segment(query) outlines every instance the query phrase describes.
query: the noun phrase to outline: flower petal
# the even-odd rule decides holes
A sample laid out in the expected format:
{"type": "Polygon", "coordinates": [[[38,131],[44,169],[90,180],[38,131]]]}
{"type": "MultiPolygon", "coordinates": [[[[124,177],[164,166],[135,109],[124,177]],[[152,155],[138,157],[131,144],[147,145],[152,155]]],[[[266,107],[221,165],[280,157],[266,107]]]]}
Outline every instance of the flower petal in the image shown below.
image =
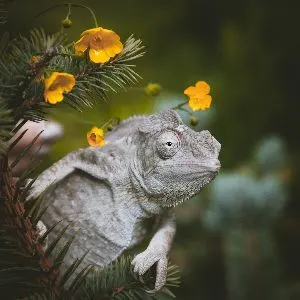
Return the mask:
{"type": "Polygon", "coordinates": [[[210,93],[210,86],[204,81],[198,81],[195,86],[196,86],[196,88],[198,92],[198,93],[202,93],[206,95],[210,93]]]}
{"type": "Polygon", "coordinates": [[[105,63],[105,62],[109,61],[110,57],[105,51],[101,50],[99,51],[94,49],[90,49],[89,52],[89,56],[91,60],[95,63],[105,63]]]}
{"type": "Polygon", "coordinates": [[[53,91],[47,90],[45,90],[44,95],[45,101],[51,104],[56,104],[57,102],[61,102],[63,99],[63,91],[60,89],[58,89],[53,91]]]}
{"type": "Polygon", "coordinates": [[[44,94],[45,101],[54,104],[63,100],[63,93],[66,92],[70,92],[74,86],[75,84],[75,78],[72,74],[56,72],[53,72],[50,77],[46,78],[44,82],[45,87],[44,94]]]}
{"type": "Polygon", "coordinates": [[[87,133],[87,140],[90,146],[95,147],[104,146],[105,144],[104,136],[104,132],[102,128],[94,127],[87,133]]]}
{"type": "Polygon", "coordinates": [[[119,42],[120,42],[120,37],[115,32],[111,31],[102,31],[101,34],[101,36],[103,40],[103,47],[109,47],[119,42]]]}
{"type": "Polygon", "coordinates": [[[86,51],[89,46],[90,41],[90,37],[88,36],[85,36],[81,37],[77,42],[76,41],[74,45],[76,54],[82,54],[86,51]]]}
{"type": "Polygon", "coordinates": [[[97,135],[104,136],[104,132],[102,128],[94,127],[93,127],[91,131],[91,132],[96,134],[97,135]]]}
{"type": "Polygon", "coordinates": [[[205,95],[203,101],[203,108],[201,109],[207,109],[211,106],[212,98],[210,95],[205,95]]]}
{"type": "Polygon", "coordinates": [[[107,53],[108,56],[113,57],[120,53],[123,49],[123,47],[122,43],[118,44],[113,45],[113,46],[102,49],[107,53]]]}
{"type": "Polygon", "coordinates": [[[118,42],[115,42],[113,46],[110,48],[112,48],[114,53],[115,53],[115,55],[120,53],[123,49],[123,45],[120,41],[116,41],[118,42]]]}
{"type": "Polygon", "coordinates": [[[188,87],[188,88],[184,90],[184,94],[189,96],[191,97],[196,95],[197,93],[197,89],[193,86],[192,86],[188,87]]]}
{"type": "Polygon", "coordinates": [[[71,91],[71,90],[75,84],[75,78],[72,74],[64,73],[53,72],[49,78],[48,79],[50,82],[52,79],[52,83],[46,87],[45,85],[45,87],[53,91],[54,90],[60,88],[67,92],[71,91]]]}
{"type": "Polygon", "coordinates": [[[193,111],[198,110],[205,110],[209,108],[211,104],[212,98],[210,95],[202,95],[204,96],[196,97],[191,97],[189,100],[188,104],[193,111]]]}
{"type": "Polygon", "coordinates": [[[47,89],[52,85],[56,78],[59,73],[57,72],[53,72],[50,77],[46,78],[44,81],[45,89],[47,89]]]}
{"type": "Polygon", "coordinates": [[[102,27],[99,28],[103,31],[102,32],[107,33],[111,34],[109,33],[113,33],[115,32],[109,29],[106,29],[102,27]]]}
{"type": "Polygon", "coordinates": [[[80,36],[91,35],[96,33],[102,30],[104,28],[100,27],[96,27],[96,28],[89,29],[82,32],[80,36]]]}
{"type": "Polygon", "coordinates": [[[75,79],[73,75],[71,74],[61,73],[57,78],[54,83],[55,83],[61,87],[64,91],[65,92],[70,92],[74,86],[75,84],[75,79]]]}

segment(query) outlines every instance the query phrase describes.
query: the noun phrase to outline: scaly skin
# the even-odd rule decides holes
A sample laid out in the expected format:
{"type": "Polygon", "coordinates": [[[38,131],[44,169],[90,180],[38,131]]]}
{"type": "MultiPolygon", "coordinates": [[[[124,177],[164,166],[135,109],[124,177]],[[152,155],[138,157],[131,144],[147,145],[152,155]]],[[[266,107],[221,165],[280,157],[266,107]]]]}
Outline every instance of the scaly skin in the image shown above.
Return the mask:
{"type": "MultiPolygon", "coordinates": [[[[125,250],[142,241],[147,235],[143,224],[143,220],[159,218],[159,225],[146,250],[135,257],[132,262],[135,272],[142,276],[155,262],[157,272],[154,292],[160,290],[166,282],[167,258],[175,232],[175,225],[172,208],[196,194],[217,175],[220,168],[218,157],[221,145],[206,131],[196,132],[185,126],[175,111],[169,110],[156,115],[135,117],[122,122],[119,126],[106,136],[106,143],[105,147],[80,149],[67,155],[39,176],[32,189],[29,198],[35,198],[45,190],[45,204],[49,206],[43,218],[47,228],[62,219],[72,223],[61,242],[64,242],[80,229],[64,261],[66,267],[75,259],[90,250],[82,265],[91,264],[102,267],[114,260],[125,250]],[[47,189],[53,182],[54,188],[47,189]]],[[[56,236],[64,222],[62,222],[49,237],[50,241],[56,236]]]]}

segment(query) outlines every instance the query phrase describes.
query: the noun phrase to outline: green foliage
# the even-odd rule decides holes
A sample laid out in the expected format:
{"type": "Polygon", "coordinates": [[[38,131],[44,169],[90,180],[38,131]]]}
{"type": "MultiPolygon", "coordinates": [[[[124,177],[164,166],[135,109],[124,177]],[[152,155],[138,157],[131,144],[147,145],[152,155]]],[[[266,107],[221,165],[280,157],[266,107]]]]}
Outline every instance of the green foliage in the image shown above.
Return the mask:
{"type": "MultiPolygon", "coordinates": [[[[43,249],[41,241],[39,239],[38,229],[36,225],[42,214],[40,208],[42,196],[31,203],[24,203],[27,193],[34,180],[31,180],[25,185],[26,176],[22,176],[16,181],[13,179],[11,169],[7,162],[6,156],[1,162],[1,167],[2,171],[1,178],[1,201],[0,212],[1,216],[0,233],[0,289],[1,295],[5,295],[5,299],[14,299],[25,296],[33,292],[37,293],[44,292],[51,293],[59,296],[63,293],[58,288],[61,281],[58,268],[55,264],[55,257],[53,261],[48,252],[43,249]]],[[[24,149],[17,159],[17,160],[10,165],[16,165],[22,156],[28,154],[36,139],[34,138],[32,142],[24,149]]],[[[65,254],[69,246],[68,241],[63,248],[65,254]]],[[[60,259],[63,259],[63,255],[60,255],[60,259]]],[[[51,232],[50,228],[47,234],[51,232]]],[[[60,235],[57,239],[61,239],[60,235]]],[[[49,247],[53,247],[52,243],[49,247]]]]}
{"type": "Polygon", "coordinates": [[[87,54],[84,58],[70,55],[72,54],[59,56],[52,63],[62,71],[76,74],[76,84],[71,93],[65,95],[65,102],[71,106],[79,110],[83,109],[86,106],[90,107],[100,100],[108,100],[106,95],[110,92],[118,93],[116,92],[120,89],[126,89],[126,87],[136,84],[140,77],[134,70],[134,65],[127,63],[130,61],[140,57],[143,55],[142,50],[141,40],[135,40],[131,35],[125,43],[123,51],[115,58],[111,62],[104,64],[95,64],[90,61],[87,54]]]}
{"type": "Polygon", "coordinates": [[[16,38],[9,42],[0,59],[0,70],[1,74],[0,83],[0,94],[10,108],[14,110],[13,112],[15,120],[22,118],[35,121],[38,121],[45,118],[45,108],[50,106],[43,101],[42,96],[43,88],[42,83],[39,79],[45,67],[47,67],[53,58],[59,53],[64,37],[61,33],[50,35],[46,35],[43,30],[32,30],[29,38],[22,36],[16,38]],[[34,63],[33,56],[39,56],[39,59],[34,63]]]}
{"type": "Polygon", "coordinates": [[[0,83],[0,95],[9,103],[9,108],[14,109],[14,116],[16,119],[23,118],[28,120],[37,121],[41,120],[45,118],[45,109],[51,106],[44,101],[43,94],[44,84],[42,78],[53,71],[70,73],[74,75],[76,79],[76,84],[71,93],[65,95],[65,102],[75,108],[80,110],[86,106],[90,107],[98,100],[107,100],[107,96],[108,92],[116,92],[118,88],[124,88],[137,83],[139,76],[133,69],[134,65],[127,63],[130,61],[140,57],[144,54],[141,51],[143,47],[140,40],[135,40],[131,35],[125,43],[123,51],[118,56],[108,63],[102,64],[95,64],[91,62],[87,56],[81,57],[74,54],[73,45],[64,46],[65,35],[61,32],[54,34],[47,34],[41,29],[35,29],[30,32],[30,37],[20,36],[9,42],[0,60],[0,70],[1,74],[0,83]]]}
{"type": "Polygon", "coordinates": [[[131,264],[133,257],[129,255],[130,256],[122,256],[102,270],[98,270],[94,269],[90,271],[90,276],[86,278],[77,295],[81,299],[86,299],[90,300],[97,299],[109,299],[114,299],[118,300],[125,299],[139,300],[146,299],[167,299],[175,297],[168,287],[178,287],[180,283],[178,273],[178,267],[175,266],[169,263],[168,267],[167,280],[166,286],[158,293],[154,295],[151,291],[154,287],[155,279],[155,273],[153,267],[143,275],[143,278],[138,279],[133,272],[131,264]]]}
{"type": "Polygon", "coordinates": [[[98,100],[108,100],[109,92],[115,92],[135,84],[140,77],[135,71],[132,61],[142,56],[143,47],[141,41],[130,36],[125,43],[121,53],[106,63],[102,64],[93,64],[86,55],[80,57],[74,54],[73,44],[65,45],[65,33],[46,34],[42,29],[33,29],[27,37],[21,35],[11,40],[8,34],[3,34],[0,43],[0,197],[0,295],[6,299],[112,299],[147,299],[152,297],[156,299],[166,299],[174,296],[168,288],[179,286],[178,268],[170,264],[168,268],[167,285],[158,293],[152,296],[151,290],[154,286],[154,270],[149,271],[141,278],[135,278],[131,265],[132,256],[121,257],[101,271],[87,266],[78,273],[77,271],[86,254],[76,260],[62,273],[60,268],[65,256],[71,247],[74,236],[58,249],[60,241],[68,227],[63,228],[54,240],[44,249],[46,239],[58,223],[49,228],[41,237],[39,233],[39,222],[47,208],[43,206],[43,195],[36,199],[25,202],[29,191],[36,179],[30,179],[35,166],[24,171],[17,180],[13,176],[13,171],[23,157],[29,154],[41,133],[37,134],[12,162],[8,163],[9,154],[24,136],[27,130],[22,130],[23,125],[29,120],[37,122],[46,118],[47,110],[52,106],[44,101],[44,78],[55,72],[73,73],[76,83],[72,91],[64,95],[64,102],[79,110],[91,106],[98,100]],[[13,137],[17,131],[21,132],[17,137],[13,137]]]}
{"type": "Polygon", "coordinates": [[[11,116],[11,110],[6,108],[7,107],[3,100],[0,97],[0,157],[6,153],[8,145],[7,142],[12,136],[11,129],[12,131],[13,125],[13,120],[11,116]]]}

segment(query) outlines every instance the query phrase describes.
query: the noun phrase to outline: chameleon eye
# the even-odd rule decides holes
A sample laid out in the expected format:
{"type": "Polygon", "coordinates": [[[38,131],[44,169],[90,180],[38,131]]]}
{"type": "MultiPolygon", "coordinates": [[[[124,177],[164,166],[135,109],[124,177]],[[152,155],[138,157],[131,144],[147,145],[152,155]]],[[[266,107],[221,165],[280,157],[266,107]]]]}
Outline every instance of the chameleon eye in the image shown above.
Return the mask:
{"type": "Polygon", "coordinates": [[[167,131],[163,133],[158,137],[158,138],[156,146],[157,150],[158,153],[161,158],[166,159],[171,157],[175,155],[179,148],[180,142],[180,141],[176,133],[172,131],[167,131]]]}

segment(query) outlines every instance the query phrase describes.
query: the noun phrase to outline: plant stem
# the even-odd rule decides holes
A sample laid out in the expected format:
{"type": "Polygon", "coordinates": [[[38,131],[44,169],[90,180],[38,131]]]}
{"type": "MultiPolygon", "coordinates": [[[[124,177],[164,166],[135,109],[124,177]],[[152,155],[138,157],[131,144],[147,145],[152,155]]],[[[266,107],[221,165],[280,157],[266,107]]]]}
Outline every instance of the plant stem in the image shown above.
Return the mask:
{"type": "Polygon", "coordinates": [[[82,4],[70,3],[65,3],[61,4],[57,4],[49,7],[43,11],[34,16],[30,21],[31,22],[35,19],[48,12],[59,7],[68,6],[70,9],[70,6],[83,8],[87,9],[90,13],[94,21],[95,27],[98,27],[98,24],[95,13],[94,12],[91,8],[87,6],[82,4]]]}
{"type": "Polygon", "coordinates": [[[177,110],[175,109],[180,109],[189,102],[187,101],[185,101],[171,108],[172,109],[177,110]]]}
{"type": "Polygon", "coordinates": [[[194,116],[192,112],[191,113],[188,109],[181,107],[178,109],[186,112],[191,116],[194,116]]]}
{"type": "Polygon", "coordinates": [[[66,19],[69,19],[71,16],[71,6],[73,5],[69,4],[68,7],[68,13],[66,17],[66,19]]]}
{"type": "Polygon", "coordinates": [[[192,112],[191,112],[187,109],[182,106],[185,106],[188,102],[188,100],[187,100],[183,102],[171,108],[171,109],[184,111],[190,115],[192,117],[194,116],[192,112]]]}

